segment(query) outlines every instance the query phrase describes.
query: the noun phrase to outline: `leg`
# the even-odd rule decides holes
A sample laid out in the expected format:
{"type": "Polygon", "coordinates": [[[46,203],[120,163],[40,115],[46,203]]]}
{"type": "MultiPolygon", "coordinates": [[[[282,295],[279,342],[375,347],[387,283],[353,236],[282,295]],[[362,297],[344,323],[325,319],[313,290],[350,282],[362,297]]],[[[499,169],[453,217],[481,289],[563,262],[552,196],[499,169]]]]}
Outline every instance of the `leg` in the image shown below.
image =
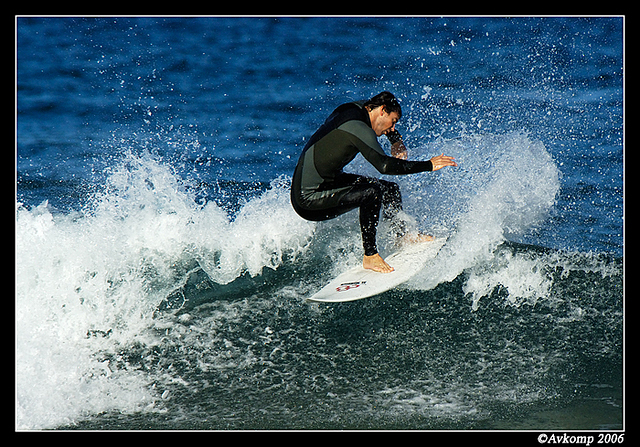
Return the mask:
{"type": "Polygon", "coordinates": [[[378,185],[372,184],[367,186],[361,185],[355,186],[349,195],[346,195],[343,199],[343,203],[348,202],[354,199],[361,199],[360,213],[359,217],[364,251],[363,264],[364,268],[387,274],[395,269],[386,263],[378,253],[376,242],[377,226],[379,219],[380,210],[382,205],[382,197],[383,193],[378,185]]]}
{"type": "MultiPolygon", "coordinates": [[[[378,190],[378,196],[381,193],[383,217],[391,221],[391,227],[395,234],[398,238],[403,236],[407,233],[406,222],[397,215],[402,211],[402,198],[399,186],[395,183],[383,180],[365,177],[359,177],[356,184],[359,185],[366,185],[374,188],[378,190]]],[[[379,219],[379,211],[376,209],[375,225],[379,219]]],[[[374,220],[374,212],[366,211],[370,217],[374,220]]],[[[367,226],[371,227],[371,223],[367,226]]]]}
{"type": "Polygon", "coordinates": [[[366,256],[372,256],[378,253],[376,241],[377,229],[380,213],[383,201],[383,192],[381,187],[374,182],[367,181],[366,177],[353,176],[358,178],[353,186],[347,191],[343,193],[339,199],[339,208],[350,210],[359,207],[359,219],[361,230],[364,251],[366,256]]]}
{"type": "Polygon", "coordinates": [[[391,221],[391,226],[397,237],[405,236],[406,230],[406,223],[398,217],[398,213],[403,210],[402,203],[402,199],[399,186],[395,183],[382,180],[378,180],[383,191],[383,217],[391,221]]]}
{"type": "Polygon", "coordinates": [[[363,177],[361,181],[378,184],[382,191],[382,203],[383,217],[391,221],[391,227],[394,232],[399,243],[417,243],[435,240],[433,236],[420,233],[412,233],[408,231],[406,222],[398,216],[399,212],[403,210],[402,203],[402,199],[399,186],[395,183],[383,180],[363,177]]]}
{"type": "MultiPolygon", "coordinates": [[[[301,207],[293,201],[295,210],[305,219],[319,221],[330,219],[356,208],[360,208],[360,223],[365,254],[365,268],[370,268],[379,271],[392,271],[393,269],[386,264],[379,255],[377,250],[376,239],[377,226],[382,205],[385,200],[385,190],[390,189],[375,179],[349,174],[341,174],[336,177],[335,181],[308,197],[305,206],[301,207]]],[[[399,203],[399,189],[388,194],[388,202],[399,203]]],[[[395,212],[391,211],[393,215],[397,214],[397,209],[395,212]]],[[[384,182],[391,185],[396,185],[389,182],[384,182]]]]}

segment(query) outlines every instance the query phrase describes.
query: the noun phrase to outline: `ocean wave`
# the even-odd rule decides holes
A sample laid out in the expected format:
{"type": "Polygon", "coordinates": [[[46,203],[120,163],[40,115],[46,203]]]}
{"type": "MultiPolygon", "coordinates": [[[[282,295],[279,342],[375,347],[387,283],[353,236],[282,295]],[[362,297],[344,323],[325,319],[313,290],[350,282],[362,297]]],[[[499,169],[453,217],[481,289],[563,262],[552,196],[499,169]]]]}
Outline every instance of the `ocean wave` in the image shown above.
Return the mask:
{"type": "MultiPolygon", "coordinates": [[[[424,387],[432,373],[418,373],[419,379],[362,382],[362,393],[354,395],[353,377],[370,373],[377,365],[363,359],[385,357],[376,343],[403,344],[399,333],[409,330],[411,342],[419,344],[420,332],[404,327],[402,311],[389,312],[380,307],[385,300],[411,302],[424,312],[435,303],[454,297],[459,315],[481,314],[484,308],[566,304],[557,325],[587,318],[600,305],[582,306],[570,295],[580,274],[602,278],[601,292],[621,278],[620,261],[595,254],[576,254],[507,242],[546,220],[558,190],[558,171],[543,145],[522,134],[474,136],[433,143],[424,152],[441,151],[457,156],[461,169],[401,179],[407,210],[417,225],[449,240],[437,258],[404,287],[354,305],[361,313],[349,327],[354,333],[327,334],[339,325],[347,308],[306,304],[304,299],[339,271],[361,262],[361,238],[354,213],[320,224],[303,221],[289,204],[289,178],[281,175],[260,193],[252,189],[234,214],[212,200],[203,203],[189,181],[179,177],[169,163],[147,153],[125,153],[121,161],[108,170],[103,189],[89,196],[81,211],[55,212],[46,202],[31,208],[16,204],[17,427],[47,428],[76,423],[88,415],[105,412],[162,414],[172,409],[172,395],[200,390],[211,382],[231,393],[243,391],[243,398],[264,399],[269,389],[295,400],[309,388],[322,395],[321,406],[341,395],[343,406],[361,402],[362,415],[374,403],[392,417],[418,407],[421,413],[473,417],[482,414],[479,402],[487,387],[447,388],[442,382],[424,387]],[[349,339],[359,333],[377,339],[369,355],[349,339]],[[327,365],[340,365],[336,374],[322,373],[327,365]],[[381,326],[384,313],[393,321],[385,330],[381,326]],[[345,358],[331,360],[339,350],[345,358]],[[312,353],[314,342],[324,346],[312,353]],[[247,383],[257,389],[247,393],[247,383]]],[[[485,359],[467,367],[502,375],[491,366],[493,354],[485,351],[485,359]]],[[[403,361],[422,372],[427,353],[421,349],[414,364],[406,350],[403,361]]],[[[524,387],[518,398],[510,394],[503,399],[533,399],[542,388],[524,387]]],[[[381,248],[387,253],[391,246],[383,223],[380,233],[381,248]]],[[[511,352],[523,358],[526,350],[519,344],[511,352]]],[[[215,415],[234,406],[223,400],[215,415]]],[[[605,343],[598,353],[618,349],[605,343]]],[[[539,361],[556,357],[541,351],[539,361]]],[[[509,384],[501,393],[516,389],[521,385],[509,384]]],[[[286,407],[286,402],[277,399],[270,404],[286,407]]],[[[616,326],[619,314],[607,314],[616,326]]],[[[524,373],[521,365],[513,365],[517,373],[524,373]]]]}
{"type": "Polygon", "coordinates": [[[120,164],[112,168],[103,190],[90,197],[81,212],[58,213],[45,202],[29,210],[18,202],[16,212],[16,301],[18,396],[18,426],[34,428],[62,423],[100,407],[110,408],[112,398],[94,399],[98,390],[106,390],[127,409],[152,404],[155,395],[139,372],[116,374],[98,353],[137,343],[145,329],[152,326],[154,313],[165,299],[183,286],[196,266],[217,284],[226,284],[244,274],[259,275],[265,268],[276,269],[287,259],[292,259],[306,249],[315,227],[301,220],[290,207],[286,182],[276,178],[268,191],[246,204],[234,219],[212,201],[202,206],[194,200],[194,194],[172,169],[148,154],[136,155],[129,153],[120,164]],[[133,383],[115,377],[130,377],[133,383]]]}

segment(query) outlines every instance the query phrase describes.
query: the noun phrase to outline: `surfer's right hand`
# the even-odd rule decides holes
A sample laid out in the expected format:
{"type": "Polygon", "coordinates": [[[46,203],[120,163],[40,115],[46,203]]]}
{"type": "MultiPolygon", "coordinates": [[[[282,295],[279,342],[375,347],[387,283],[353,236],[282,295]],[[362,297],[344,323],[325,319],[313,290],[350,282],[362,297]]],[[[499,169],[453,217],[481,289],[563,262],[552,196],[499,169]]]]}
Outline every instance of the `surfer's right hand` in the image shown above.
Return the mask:
{"type": "Polygon", "coordinates": [[[433,167],[432,171],[436,171],[444,167],[449,166],[458,167],[457,163],[454,161],[454,157],[449,156],[445,156],[444,153],[439,156],[432,157],[430,160],[432,163],[433,167]]]}

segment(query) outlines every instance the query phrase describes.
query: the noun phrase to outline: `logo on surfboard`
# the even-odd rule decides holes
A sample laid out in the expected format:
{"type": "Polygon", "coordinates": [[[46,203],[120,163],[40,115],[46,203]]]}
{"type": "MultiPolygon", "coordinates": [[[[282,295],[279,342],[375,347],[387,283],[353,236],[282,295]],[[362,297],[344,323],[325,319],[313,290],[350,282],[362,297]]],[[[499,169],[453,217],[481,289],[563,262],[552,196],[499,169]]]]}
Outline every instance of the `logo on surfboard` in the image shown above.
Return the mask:
{"type": "Polygon", "coordinates": [[[336,289],[337,292],[342,292],[357,288],[361,286],[366,284],[366,281],[355,281],[357,282],[352,282],[344,283],[340,284],[336,289]]]}

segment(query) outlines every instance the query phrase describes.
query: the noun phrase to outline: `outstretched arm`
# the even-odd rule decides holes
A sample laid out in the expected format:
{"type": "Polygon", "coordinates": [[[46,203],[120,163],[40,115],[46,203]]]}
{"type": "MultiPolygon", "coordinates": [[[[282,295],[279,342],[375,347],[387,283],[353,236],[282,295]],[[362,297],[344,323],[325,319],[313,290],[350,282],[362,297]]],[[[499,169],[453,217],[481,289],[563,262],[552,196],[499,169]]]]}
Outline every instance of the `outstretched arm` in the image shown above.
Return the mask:
{"type": "MultiPolygon", "coordinates": [[[[392,145],[391,148],[391,153],[393,157],[404,160],[408,158],[407,150],[403,143],[402,138],[398,131],[394,129],[395,130],[389,131],[385,134],[392,145]]],[[[442,155],[434,157],[430,160],[433,166],[432,170],[435,171],[447,166],[458,166],[454,161],[454,157],[445,156],[443,153],[442,155]]]]}

